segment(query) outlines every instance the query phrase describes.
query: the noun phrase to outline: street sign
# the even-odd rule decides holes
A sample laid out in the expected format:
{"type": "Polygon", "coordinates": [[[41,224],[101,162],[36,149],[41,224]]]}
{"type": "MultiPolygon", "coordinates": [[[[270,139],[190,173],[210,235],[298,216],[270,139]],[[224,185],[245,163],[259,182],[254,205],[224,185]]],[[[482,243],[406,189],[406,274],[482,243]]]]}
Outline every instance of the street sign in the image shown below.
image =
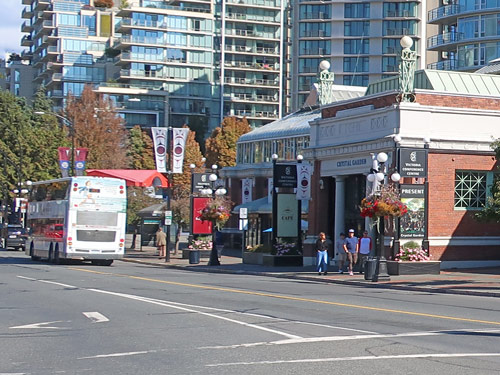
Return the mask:
{"type": "Polygon", "coordinates": [[[248,209],[246,208],[240,208],[239,211],[239,218],[242,219],[247,219],[248,215],[248,209]]]}
{"type": "Polygon", "coordinates": [[[400,173],[401,177],[423,178],[427,177],[427,150],[423,149],[400,149],[400,173]]]}
{"type": "Polygon", "coordinates": [[[171,217],[169,218],[166,217],[165,220],[165,225],[172,225],[172,219],[171,217]]]}
{"type": "Polygon", "coordinates": [[[167,210],[166,212],[165,210],[165,218],[168,219],[172,219],[172,212],[171,210],[167,210]]]}
{"type": "Polygon", "coordinates": [[[240,219],[239,222],[239,230],[246,231],[244,230],[248,230],[248,220],[246,219],[240,219]]]}
{"type": "Polygon", "coordinates": [[[273,172],[274,188],[297,188],[297,169],[296,164],[275,164],[273,172]]]}

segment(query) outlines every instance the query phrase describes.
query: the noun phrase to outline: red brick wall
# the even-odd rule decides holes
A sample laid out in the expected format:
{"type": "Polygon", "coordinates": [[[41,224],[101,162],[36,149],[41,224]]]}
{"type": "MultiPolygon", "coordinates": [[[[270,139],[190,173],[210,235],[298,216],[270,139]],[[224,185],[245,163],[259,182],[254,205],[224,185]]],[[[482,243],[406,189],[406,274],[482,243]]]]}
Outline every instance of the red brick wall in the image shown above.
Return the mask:
{"type": "MultiPolygon", "coordinates": [[[[446,154],[434,154],[430,151],[429,158],[429,237],[478,236],[500,236],[500,225],[493,223],[481,223],[475,220],[473,216],[475,211],[459,210],[454,209],[455,170],[478,170],[491,171],[496,168],[496,162],[494,156],[484,155],[446,154]]],[[[447,247],[433,246],[431,240],[431,255],[434,260],[444,260],[485,259],[494,256],[492,247],[478,246],[473,249],[469,246],[451,246],[447,247]]],[[[497,247],[496,254],[496,259],[500,259],[500,252],[497,247]]]]}
{"type": "Polygon", "coordinates": [[[500,110],[500,99],[492,98],[487,98],[473,97],[461,95],[448,95],[428,94],[416,93],[416,101],[423,105],[442,106],[446,107],[469,108],[491,110],[500,110]]]}

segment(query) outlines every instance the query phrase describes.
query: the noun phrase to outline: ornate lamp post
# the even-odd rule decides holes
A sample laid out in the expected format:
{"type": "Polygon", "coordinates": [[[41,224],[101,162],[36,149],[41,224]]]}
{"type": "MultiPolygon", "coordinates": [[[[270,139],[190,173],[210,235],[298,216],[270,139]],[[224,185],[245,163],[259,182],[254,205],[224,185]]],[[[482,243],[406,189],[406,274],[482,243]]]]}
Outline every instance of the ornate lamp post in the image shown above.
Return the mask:
{"type": "Polygon", "coordinates": [[[411,50],[413,43],[412,38],[408,36],[404,36],[400,41],[402,47],[401,62],[399,66],[399,79],[400,89],[399,100],[402,102],[412,102],[415,100],[414,89],[414,80],[416,65],[416,52],[411,50]]]}
{"type": "Polygon", "coordinates": [[[319,102],[321,106],[326,105],[332,102],[332,94],[333,96],[332,88],[334,81],[334,72],[329,72],[330,64],[328,61],[324,60],[320,62],[319,67],[320,70],[318,79],[319,83],[319,102]]]}
{"type": "MultiPolygon", "coordinates": [[[[387,272],[387,263],[384,254],[384,244],[385,222],[385,216],[379,216],[379,227],[376,245],[376,251],[377,265],[372,280],[375,282],[381,280],[391,280],[387,272]]],[[[367,176],[367,180],[372,183],[372,195],[376,196],[380,195],[380,191],[385,182],[387,176],[386,163],[388,159],[388,155],[384,152],[380,152],[376,156],[373,162],[371,173],[367,176]]],[[[399,182],[400,178],[400,173],[396,172],[391,175],[391,180],[394,182],[399,182]]]]}
{"type": "MultiPolygon", "coordinates": [[[[228,191],[223,187],[217,187],[215,182],[219,179],[217,171],[218,170],[218,166],[214,164],[212,167],[212,172],[209,176],[209,180],[211,184],[211,188],[206,188],[201,190],[201,195],[209,195],[213,199],[218,196],[224,196],[228,191]]],[[[208,265],[213,266],[219,266],[220,264],[216,243],[216,228],[217,220],[212,218],[212,247],[209,261],[208,265]]]]}

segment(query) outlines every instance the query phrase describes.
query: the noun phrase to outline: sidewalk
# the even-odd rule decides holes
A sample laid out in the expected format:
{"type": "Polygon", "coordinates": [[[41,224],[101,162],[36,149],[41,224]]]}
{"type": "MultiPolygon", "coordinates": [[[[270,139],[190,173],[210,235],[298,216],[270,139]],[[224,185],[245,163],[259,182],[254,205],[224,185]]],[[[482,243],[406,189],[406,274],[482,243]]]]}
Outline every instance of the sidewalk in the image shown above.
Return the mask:
{"type": "Polygon", "coordinates": [[[319,276],[313,267],[271,267],[243,264],[241,257],[222,255],[219,266],[207,266],[208,258],[201,258],[200,264],[189,264],[189,259],[182,259],[182,251],[176,255],[172,254],[168,263],[163,259],[159,259],[154,247],[143,247],[141,251],[127,249],[123,261],[139,263],[200,272],[226,273],[256,275],[303,280],[316,281],[366,287],[395,289],[442,293],[500,297],[500,267],[452,270],[441,271],[441,275],[418,275],[392,276],[390,281],[373,282],[369,280],[364,280],[363,274],[356,274],[350,277],[347,273],[341,274],[330,272],[325,276],[319,276]]]}

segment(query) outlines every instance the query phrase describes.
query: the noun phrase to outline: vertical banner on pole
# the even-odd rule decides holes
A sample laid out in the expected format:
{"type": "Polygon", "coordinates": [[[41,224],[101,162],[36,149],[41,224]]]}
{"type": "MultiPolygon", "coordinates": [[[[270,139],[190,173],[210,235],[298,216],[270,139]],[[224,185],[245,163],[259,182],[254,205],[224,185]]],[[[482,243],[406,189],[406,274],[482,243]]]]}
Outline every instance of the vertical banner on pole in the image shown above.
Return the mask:
{"type": "Polygon", "coordinates": [[[173,128],[173,143],[172,147],[173,163],[173,173],[182,173],[183,167],[185,145],[189,131],[189,128],[173,128]]]}
{"type": "Polygon", "coordinates": [[[253,180],[249,178],[246,178],[242,180],[242,203],[247,203],[252,201],[252,188],[253,180]]]}
{"type": "Polygon", "coordinates": [[[297,189],[296,196],[298,200],[311,200],[311,165],[304,163],[297,163],[297,189]]]}
{"type": "Polygon", "coordinates": [[[150,129],[152,129],[152,134],[154,145],[155,156],[156,166],[157,171],[161,173],[167,173],[166,164],[167,140],[167,136],[168,128],[154,127],[150,129]]]}
{"type": "Polygon", "coordinates": [[[272,178],[268,178],[268,196],[267,194],[268,199],[268,203],[272,203],[272,199],[273,183],[273,178],[271,177],[272,178]]]}
{"type": "Polygon", "coordinates": [[[86,162],[86,158],[88,154],[88,149],[86,148],[76,148],[75,153],[75,163],[74,168],[76,176],[82,176],[85,170],[86,162]]]}
{"type": "Polygon", "coordinates": [[[70,157],[70,153],[71,149],[68,147],[58,147],[59,163],[62,174],[62,177],[68,177],[69,175],[70,157]]]}

